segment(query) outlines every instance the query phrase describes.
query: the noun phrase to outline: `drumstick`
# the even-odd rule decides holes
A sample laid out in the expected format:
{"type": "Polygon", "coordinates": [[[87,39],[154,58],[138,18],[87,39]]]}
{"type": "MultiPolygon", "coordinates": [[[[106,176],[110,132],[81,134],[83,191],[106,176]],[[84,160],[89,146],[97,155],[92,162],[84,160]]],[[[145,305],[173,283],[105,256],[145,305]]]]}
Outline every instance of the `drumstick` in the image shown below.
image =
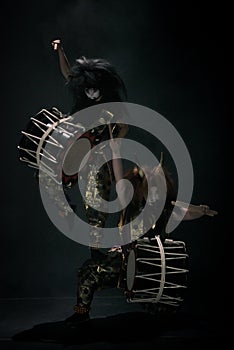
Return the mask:
{"type": "MultiPolygon", "coordinates": [[[[171,203],[175,206],[182,208],[184,208],[186,205],[189,209],[189,210],[197,212],[198,211],[200,211],[200,206],[195,206],[197,205],[190,204],[180,201],[175,201],[177,202],[172,201],[171,203]]],[[[204,213],[204,214],[209,216],[213,216],[218,214],[218,212],[210,209],[207,209],[204,213]]]]}
{"type": "Polygon", "coordinates": [[[112,129],[111,128],[110,124],[108,124],[109,132],[111,140],[112,139],[113,139],[112,129]]]}

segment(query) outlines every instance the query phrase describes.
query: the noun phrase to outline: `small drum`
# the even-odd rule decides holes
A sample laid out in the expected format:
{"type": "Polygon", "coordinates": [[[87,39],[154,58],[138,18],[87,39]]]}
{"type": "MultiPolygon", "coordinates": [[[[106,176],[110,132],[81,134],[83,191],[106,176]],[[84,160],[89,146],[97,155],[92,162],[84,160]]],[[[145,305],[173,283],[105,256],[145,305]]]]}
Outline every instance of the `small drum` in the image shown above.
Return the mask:
{"type": "Polygon", "coordinates": [[[100,141],[100,135],[103,131],[103,127],[97,127],[91,130],[85,131],[85,127],[80,124],[75,122],[72,116],[64,116],[57,108],[43,109],[29,120],[25,131],[20,132],[23,134],[18,147],[21,161],[34,168],[40,169],[50,176],[56,183],[61,184],[70,185],[77,180],[78,170],[84,158],[94,145],[100,141]]]}
{"type": "Polygon", "coordinates": [[[180,306],[184,298],[185,291],[187,287],[187,279],[188,271],[187,267],[188,257],[186,251],[184,242],[167,239],[162,243],[158,235],[152,239],[146,238],[140,239],[135,243],[129,253],[127,261],[126,288],[127,301],[131,303],[142,303],[145,305],[149,305],[156,304],[169,309],[180,306]]]}

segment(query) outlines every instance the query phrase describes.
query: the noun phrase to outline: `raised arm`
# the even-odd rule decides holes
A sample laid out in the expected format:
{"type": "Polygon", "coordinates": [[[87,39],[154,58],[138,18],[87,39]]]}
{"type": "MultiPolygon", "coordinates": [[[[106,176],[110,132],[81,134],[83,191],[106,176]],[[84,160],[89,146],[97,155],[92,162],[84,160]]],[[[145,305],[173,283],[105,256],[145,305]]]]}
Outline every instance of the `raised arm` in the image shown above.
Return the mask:
{"type": "Polygon", "coordinates": [[[59,63],[62,74],[67,81],[69,79],[70,71],[70,65],[63,48],[60,39],[55,39],[57,40],[53,40],[52,43],[51,43],[54,49],[54,50],[58,52],[59,59],[59,63]]]}

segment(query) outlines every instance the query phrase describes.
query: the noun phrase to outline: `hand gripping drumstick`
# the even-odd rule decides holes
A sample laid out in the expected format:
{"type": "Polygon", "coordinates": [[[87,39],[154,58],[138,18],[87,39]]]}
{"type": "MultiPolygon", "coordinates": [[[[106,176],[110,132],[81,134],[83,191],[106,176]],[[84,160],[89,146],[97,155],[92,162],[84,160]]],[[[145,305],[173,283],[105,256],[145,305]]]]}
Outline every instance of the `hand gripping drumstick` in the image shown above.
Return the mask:
{"type": "Polygon", "coordinates": [[[59,45],[61,41],[58,39],[56,41],[55,39],[52,43],[53,47],[55,51],[58,49],[58,43],[59,45]]]}

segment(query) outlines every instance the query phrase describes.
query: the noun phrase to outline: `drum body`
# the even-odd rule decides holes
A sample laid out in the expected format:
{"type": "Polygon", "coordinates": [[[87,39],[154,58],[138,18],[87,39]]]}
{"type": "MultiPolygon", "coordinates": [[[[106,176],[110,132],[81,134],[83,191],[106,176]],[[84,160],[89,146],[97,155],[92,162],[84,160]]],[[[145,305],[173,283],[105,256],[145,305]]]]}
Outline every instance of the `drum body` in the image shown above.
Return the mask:
{"type": "Polygon", "coordinates": [[[140,239],[134,243],[127,260],[126,289],[127,301],[131,303],[141,303],[144,305],[159,305],[168,309],[174,309],[180,305],[184,299],[185,291],[187,287],[188,268],[188,257],[184,242],[171,240],[167,239],[162,243],[159,236],[154,237],[156,238],[150,239],[146,238],[140,239]]]}
{"type": "Polygon", "coordinates": [[[18,147],[19,151],[20,160],[29,166],[41,170],[51,177],[58,184],[70,185],[77,181],[78,173],[85,156],[88,154],[92,147],[96,145],[100,140],[100,129],[97,128],[85,131],[85,127],[74,121],[72,116],[64,116],[58,109],[54,107],[48,110],[43,109],[29,120],[25,130],[21,132],[22,136],[18,147]]]}

